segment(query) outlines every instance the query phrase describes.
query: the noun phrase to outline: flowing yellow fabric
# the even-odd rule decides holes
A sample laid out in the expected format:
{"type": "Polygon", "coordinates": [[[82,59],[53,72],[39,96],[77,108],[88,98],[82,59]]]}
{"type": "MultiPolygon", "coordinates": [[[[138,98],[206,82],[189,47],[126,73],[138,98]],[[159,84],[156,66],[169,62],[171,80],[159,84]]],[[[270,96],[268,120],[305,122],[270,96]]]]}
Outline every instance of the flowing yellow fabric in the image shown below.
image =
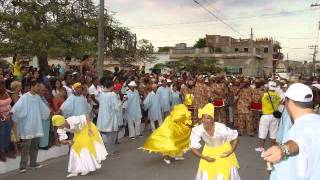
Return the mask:
{"type": "Polygon", "coordinates": [[[60,126],[64,125],[65,121],[65,118],[63,116],[59,115],[54,115],[52,118],[52,125],[55,126],[60,126]]]}
{"type": "Polygon", "coordinates": [[[103,143],[99,132],[96,126],[91,122],[90,123],[90,127],[92,131],[92,135],[90,137],[89,134],[89,128],[88,124],[82,128],[79,132],[74,132],[73,143],[71,149],[72,147],[79,156],[81,151],[81,150],[85,148],[87,148],[92,155],[96,156],[96,152],[94,144],[94,142],[103,143]]]}
{"type": "Polygon", "coordinates": [[[191,117],[191,113],[188,109],[186,105],[182,104],[174,106],[173,110],[170,113],[165,119],[162,125],[151,134],[145,142],[142,149],[146,150],[150,152],[155,152],[174,157],[176,156],[180,156],[184,153],[189,149],[190,141],[191,128],[189,127],[192,123],[191,117]]]}
{"type": "Polygon", "coordinates": [[[229,141],[224,144],[220,146],[214,147],[210,147],[206,145],[205,146],[202,153],[204,156],[208,156],[214,158],[215,158],[215,162],[211,162],[211,163],[205,160],[201,159],[199,165],[199,170],[198,168],[199,173],[204,172],[208,173],[208,179],[211,180],[215,178],[219,174],[223,176],[225,180],[229,180],[231,168],[233,167],[240,168],[235,153],[231,154],[229,157],[225,158],[221,158],[220,155],[221,155],[225,152],[230,151],[232,148],[230,143],[229,141]]]}
{"type": "Polygon", "coordinates": [[[198,118],[201,119],[204,114],[211,116],[213,119],[214,117],[214,105],[211,103],[206,104],[203,108],[199,109],[198,110],[198,118]]]}

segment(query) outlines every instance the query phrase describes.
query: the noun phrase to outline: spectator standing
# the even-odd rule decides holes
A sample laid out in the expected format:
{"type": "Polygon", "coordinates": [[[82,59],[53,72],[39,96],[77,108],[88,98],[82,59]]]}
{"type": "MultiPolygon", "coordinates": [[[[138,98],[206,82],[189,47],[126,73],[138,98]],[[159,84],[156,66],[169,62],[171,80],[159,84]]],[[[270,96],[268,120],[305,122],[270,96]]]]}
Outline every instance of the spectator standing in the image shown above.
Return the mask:
{"type": "Polygon", "coordinates": [[[39,92],[39,83],[35,81],[31,81],[31,87],[30,91],[22,96],[13,107],[11,111],[13,114],[13,120],[17,123],[17,127],[18,133],[22,140],[22,149],[20,165],[20,173],[25,173],[27,167],[29,158],[30,156],[30,167],[40,168],[43,166],[39,164],[38,165],[37,160],[39,142],[39,138],[43,136],[42,121],[47,119],[50,114],[50,110],[48,106],[43,102],[38,94],[39,92]]]}

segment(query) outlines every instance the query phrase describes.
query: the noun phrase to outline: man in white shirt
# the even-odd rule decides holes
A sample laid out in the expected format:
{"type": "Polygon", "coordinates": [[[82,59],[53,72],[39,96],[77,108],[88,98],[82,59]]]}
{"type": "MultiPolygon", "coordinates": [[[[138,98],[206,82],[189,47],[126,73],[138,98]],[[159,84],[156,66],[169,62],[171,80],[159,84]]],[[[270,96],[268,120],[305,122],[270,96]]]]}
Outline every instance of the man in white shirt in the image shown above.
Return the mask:
{"type": "Polygon", "coordinates": [[[293,125],[286,134],[285,134],[281,144],[270,148],[262,154],[265,160],[274,164],[274,169],[271,173],[270,180],[276,180],[290,179],[299,180],[318,180],[320,176],[320,150],[320,133],[319,129],[320,125],[320,116],[315,114],[313,110],[313,94],[311,89],[306,85],[299,83],[295,83],[289,87],[285,94],[286,98],[286,108],[293,121],[293,125]]]}
{"type": "Polygon", "coordinates": [[[96,123],[96,118],[98,114],[98,110],[99,106],[98,97],[99,95],[102,91],[102,87],[100,85],[100,79],[97,77],[93,77],[92,80],[92,85],[88,88],[88,92],[91,98],[92,99],[91,104],[93,108],[93,110],[90,115],[90,118],[92,118],[94,123],[96,123]]]}

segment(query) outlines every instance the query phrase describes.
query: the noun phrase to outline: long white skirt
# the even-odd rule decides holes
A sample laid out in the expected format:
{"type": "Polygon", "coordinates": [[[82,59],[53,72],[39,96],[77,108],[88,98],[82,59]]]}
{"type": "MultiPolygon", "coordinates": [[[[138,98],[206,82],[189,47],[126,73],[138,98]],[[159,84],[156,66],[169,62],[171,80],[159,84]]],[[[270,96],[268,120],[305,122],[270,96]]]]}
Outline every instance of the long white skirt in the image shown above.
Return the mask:
{"type": "Polygon", "coordinates": [[[77,174],[75,173],[91,172],[96,171],[96,170],[101,168],[101,161],[105,160],[107,155],[108,155],[105,147],[104,144],[98,143],[99,142],[94,142],[94,144],[96,152],[96,157],[90,153],[88,149],[87,148],[83,148],[78,156],[75,150],[71,148],[69,159],[68,168],[68,172],[77,174]]]}
{"type": "MultiPolygon", "coordinates": [[[[229,180],[241,180],[239,175],[238,170],[236,167],[232,167],[230,171],[230,176],[229,180]]],[[[196,177],[195,180],[209,180],[208,177],[208,174],[205,172],[198,172],[196,177]]],[[[227,180],[225,179],[224,179],[222,175],[218,175],[212,179],[209,179],[212,180],[227,180]]]]}

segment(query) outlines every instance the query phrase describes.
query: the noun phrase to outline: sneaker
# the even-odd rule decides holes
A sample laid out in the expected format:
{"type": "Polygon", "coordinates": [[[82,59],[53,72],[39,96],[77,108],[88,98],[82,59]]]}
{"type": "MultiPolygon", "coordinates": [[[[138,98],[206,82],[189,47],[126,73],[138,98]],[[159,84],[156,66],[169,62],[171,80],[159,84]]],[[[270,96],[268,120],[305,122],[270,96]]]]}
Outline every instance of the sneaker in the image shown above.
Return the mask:
{"type": "Polygon", "coordinates": [[[82,171],[81,176],[86,176],[89,172],[83,172],[82,171]]]}
{"type": "Polygon", "coordinates": [[[26,173],[26,169],[24,168],[22,169],[21,170],[20,168],[19,173],[26,173]]]}
{"type": "Polygon", "coordinates": [[[32,168],[39,169],[43,167],[43,165],[39,164],[34,165],[36,166],[31,166],[32,168]]]}
{"type": "Polygon", "coordinates": [[[178,157],[175,157],[176,162],[177,161],[181,161],[186,159],[182,156],[178,157]]]}
{"type": "Polygon", "coordinates": [[[78,176],[78,174],[76,173],[72,173],[70,174],[65,177],[69,178],[78,176]]]}
{"type": "Polygon", "coordinates": [[[257,147],[259,148],[255,148],[255,151],[259,152],[263,152],[265,149],[262,147],[257,147]]]}
{"type": "Polygon", "coordinates": [[[142,138],[143,136],[144,135],[140,134],[139,137],[142,138]]]}
{"type": "Polygon", "coordinates": [[[170,163],[171,165],[171,161],[167,159],[163,159],[165,163],[169,165],[170,163]]]}
{"type": "Polygon", "coordinates": [[[135,137],[131,137],[130,136],[131,140],[135,140],[135,137]]]}

